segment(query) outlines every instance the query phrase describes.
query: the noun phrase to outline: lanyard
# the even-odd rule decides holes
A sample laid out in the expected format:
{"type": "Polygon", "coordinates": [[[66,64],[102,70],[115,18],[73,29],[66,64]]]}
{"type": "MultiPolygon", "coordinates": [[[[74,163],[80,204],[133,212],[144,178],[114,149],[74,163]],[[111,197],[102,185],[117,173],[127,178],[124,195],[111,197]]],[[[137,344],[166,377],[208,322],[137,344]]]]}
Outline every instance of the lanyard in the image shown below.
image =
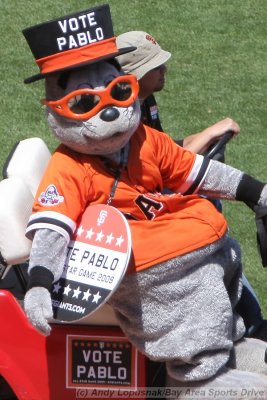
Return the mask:
{"type": "MultiPolygon", "coordinates": [[[[107,205],[110,205],[115,195],[115,194],[119,181],[123,167],[126,165],[126,162],[124,158],[125,151],[125,147],[120,150],[120,162],[118,167],[116,168],[115,173],[115,178],[113,182],[112,187],[110,192],[109,197],[107,201],[107,205]]],[[[108,165],[108,163],[106,163],[106,166],[110,169],[108,165]]]]}

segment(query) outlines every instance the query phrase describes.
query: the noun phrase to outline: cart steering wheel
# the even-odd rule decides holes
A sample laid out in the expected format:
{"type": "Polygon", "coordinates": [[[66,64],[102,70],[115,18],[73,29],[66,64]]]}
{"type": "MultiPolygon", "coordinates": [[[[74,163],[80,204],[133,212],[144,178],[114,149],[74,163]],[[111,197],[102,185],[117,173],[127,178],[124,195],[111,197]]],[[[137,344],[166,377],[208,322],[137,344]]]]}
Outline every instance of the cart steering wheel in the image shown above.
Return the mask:
{"type": "Polygon", "coordinates": [[[216,142],[212,145],[210,147],[205,154],[205,157],[223,162],[224,160],[224,155],[225,147],[229,140],[233,137],[234,133],[232,130],[229,130],[216,142]]]}

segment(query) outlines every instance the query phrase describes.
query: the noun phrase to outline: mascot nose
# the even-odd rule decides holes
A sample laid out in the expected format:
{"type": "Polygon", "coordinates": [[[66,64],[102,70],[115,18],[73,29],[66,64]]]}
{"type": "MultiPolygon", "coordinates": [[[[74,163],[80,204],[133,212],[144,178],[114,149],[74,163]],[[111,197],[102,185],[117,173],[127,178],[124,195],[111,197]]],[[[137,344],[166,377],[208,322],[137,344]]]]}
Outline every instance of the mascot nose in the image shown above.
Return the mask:
{"type": "Polygon", "coordinates": [[[113,107],[107,107],[100,113],[100,117],[103,121],[110,122],[116,120],[119,116],[120,114],[118,109],[113,107]]]}

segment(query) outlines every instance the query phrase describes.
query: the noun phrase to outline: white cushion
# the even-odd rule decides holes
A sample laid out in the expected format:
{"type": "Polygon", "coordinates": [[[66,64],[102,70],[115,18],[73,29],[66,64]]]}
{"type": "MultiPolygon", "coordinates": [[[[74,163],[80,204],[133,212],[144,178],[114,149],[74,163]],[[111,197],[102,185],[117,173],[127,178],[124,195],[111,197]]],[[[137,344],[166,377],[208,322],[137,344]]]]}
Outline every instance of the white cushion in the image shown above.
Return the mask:
{"type": "Polygon", "coordinates": [[[21,177],[24,182],[28,185],[34,197],[40,181],[46,167],[51,156],[51,154],[46,144],[41,138],[34,137],[32,138],[25,139],[19,142],[6,166],[5,173],[8,178],[15,176],[21,177]]]}
{"type": "Polygon", "coordinates": [[[31,245],[31,241],[25,237],[25,229],[32,211],[33,195],[28,186],[18,177],[13,177],[0,181],[0,251],[3,258],[8,265],[13,265],[25,262],[29,257],[31,245]]]}

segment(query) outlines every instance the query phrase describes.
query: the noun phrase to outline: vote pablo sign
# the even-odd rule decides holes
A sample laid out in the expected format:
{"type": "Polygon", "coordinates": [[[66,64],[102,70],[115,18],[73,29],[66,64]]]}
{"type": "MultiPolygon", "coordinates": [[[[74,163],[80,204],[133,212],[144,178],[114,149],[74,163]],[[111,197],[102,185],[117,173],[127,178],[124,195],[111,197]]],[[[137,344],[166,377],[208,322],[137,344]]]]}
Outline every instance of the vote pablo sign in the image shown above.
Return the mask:
{"type": "Polygon", "coordinates": [[[127,220],[120,211],[111,206],[101,204],[90,206],[86,209],[69,244],[67,256],[65,262],[63,273],[59,280],[53,284],[52,291],[52,303],[55,320],[63,321],[76,321],[87,316],[104,304],[116,289],[121,281],[125,273],[129,262],[131,251],[131,238],[130,229],[127,220]]]}

